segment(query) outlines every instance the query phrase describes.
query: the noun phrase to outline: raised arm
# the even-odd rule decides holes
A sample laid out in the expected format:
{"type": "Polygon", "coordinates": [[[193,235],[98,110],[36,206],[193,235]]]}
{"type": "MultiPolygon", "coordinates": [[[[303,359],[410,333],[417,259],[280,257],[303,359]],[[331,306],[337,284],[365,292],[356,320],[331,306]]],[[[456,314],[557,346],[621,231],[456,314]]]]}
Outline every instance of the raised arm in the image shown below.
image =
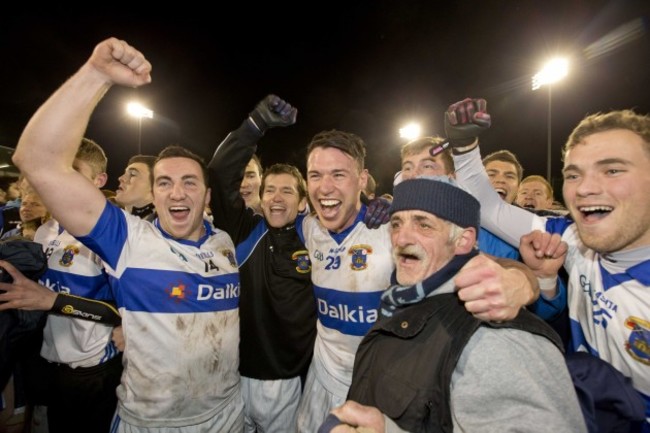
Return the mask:
{"type": "Polygon", "coordinates": [[[248,235],[251,227],[246,227],[247,213],[245,204],[240,194],[240,185],[242,181],[244,169],[257,150],[257,143],[269,128],[294,125],[298,110],[277,96],[273,95],[268,95],[256,105],[254,109],[244,121],[237,130],[230,132],[217,148],[209,164],[212,196],[211,201],[215,226],[227,231],[231,236],[236,244],[248,235]]]}
{"type": "Polygon", "coordinates": [[[481,225],[498,237],[518,248],[521,236],[530,232],[535,229],[544,231],[546,219],[525,210],[507,203],[502,200],[493,188],[485,171],[478,147],[478,136],[491,125],[491,118],[487,111],[485,99],[467,99],[451,104],[445,114],[445,130],[451,144],[457,181],[481,202],[481,225]]]}
{"type": "Polygon", "coordinates": [[[74,170],[73,165],[75,155],[87,127],[91,114],[103,96],[113,84],[137,87],[150,82],[151,65],[140,52],[123,41],[111,38],[98,44],[85,64],[54,93],[35,113],[24,130],[12,159],[15,164],[42,198],[49,212],[74,236],[87,235],[94,226],[106,204],[103,194],[83,176],[74,170]]]}

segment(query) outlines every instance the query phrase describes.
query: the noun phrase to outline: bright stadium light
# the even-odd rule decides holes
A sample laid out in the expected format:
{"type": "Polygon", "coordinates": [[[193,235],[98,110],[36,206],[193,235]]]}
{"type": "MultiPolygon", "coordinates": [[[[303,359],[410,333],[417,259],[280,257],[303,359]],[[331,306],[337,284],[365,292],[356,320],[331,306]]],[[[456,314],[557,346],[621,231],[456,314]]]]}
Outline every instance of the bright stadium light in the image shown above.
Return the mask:
{"type": "Polygon", "coordinates": [[[552,124],[552,84],[557,82],[567,76],[568,72],[568,60],[564,58],[554,58],[545,64],[542,70],[532,77],[532,90],[536,90],[545,85],[548,87],[548,104],[547,127],[547,181],[552,184],[551,171],[552,147],[552,140],[551,136],[552,124]]]}
{"type": "Polygon", "coordinates": [[[566,77],[568,73],[568,60],[564,58],[556,58],[549,61],[542,70],[533,76],[532,81],[532,90],[537,90],[542,86],[554,83],[566,77]]]}
{"type": "Polygon", "coordinates": [[[132,116],[138,119],[138,154],[141,154],[141,146],[142,124],[142,118],[146,118],[153,119],[153,111],[136,102],[131,102],[127,104],[127,113],[132,116]]]}
{"type": "Polygon", "coordinates": [[[421,133],[421,126],[416,123],[411,123],[399,129],[400,138],[404,138],[410,141],[419,137],[421,133]]]}

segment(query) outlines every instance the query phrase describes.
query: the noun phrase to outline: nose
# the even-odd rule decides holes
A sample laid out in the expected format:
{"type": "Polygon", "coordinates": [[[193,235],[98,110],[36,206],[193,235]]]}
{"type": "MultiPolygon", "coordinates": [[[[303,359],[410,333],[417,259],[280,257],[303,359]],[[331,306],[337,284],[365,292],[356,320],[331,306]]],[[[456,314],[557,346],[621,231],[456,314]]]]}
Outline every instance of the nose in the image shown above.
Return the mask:
{"type": "Polygon", "coordinates": [[[413,243],[412,228],[409,223],[404,223],[401,227],[392,230],[392,237],[393,245],[399,247],[405,247],[413,243]]]}
{"type": "Polygon", "coordinates": [[[175,183],[172,187],[170,195],[170,198],[176,200],[180,200],[184,198],[185,196],[185,190],[182,185],[183,184],[177,183],[175,183]]]}
{"type": "Polygon", "coordinates": [[[576,194],[580,196],[585,196],[599,194],[602,192],[602,184],[598,181],[596,173],[592,173],[586,172],[580,177],[579,182],[576,189],[576,194]]]}
{"type": "Polygon", "coordinates": [[[334,190],[334,184],[333,180],[331,176],[327,175],[328,176],[323,176],[318,185],[318,188],[321,193],[326,195],[330,193],[334,190]]]}

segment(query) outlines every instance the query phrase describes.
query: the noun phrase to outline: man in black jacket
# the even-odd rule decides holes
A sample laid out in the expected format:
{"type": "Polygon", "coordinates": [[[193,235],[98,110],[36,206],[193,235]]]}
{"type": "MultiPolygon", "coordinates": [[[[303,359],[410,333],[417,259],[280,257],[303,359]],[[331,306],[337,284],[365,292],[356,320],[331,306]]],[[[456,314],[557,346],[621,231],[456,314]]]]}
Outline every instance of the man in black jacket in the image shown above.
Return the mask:
{"type": "Polygon", "coordinates": [[[217,149],[209,165],[212,191],[211,204],[215,226],[227,232],[235,242],[241,282],[240,301],[240,371],[242,378],[242,394],[245,405],[245,431],[293,432],[295,428],[295,417],[302,390],[302,380],[306,374],[311,359],[316,331],[316,308],[311,280],[311,264],[305,247],[297,234],[295,220],[306,207],[306,187],[304,179],[297,168],[286,164],[277,164],[268,168],[263,175],[260,195],[263,217],[247,206],[240,194],[240,186],[245,168],[255,153],[258,141],[270,127],[291,125],[296,121],[297,110],[276,96],[268,96],[259,103],[237,130],[231,132],[217,149]]]}

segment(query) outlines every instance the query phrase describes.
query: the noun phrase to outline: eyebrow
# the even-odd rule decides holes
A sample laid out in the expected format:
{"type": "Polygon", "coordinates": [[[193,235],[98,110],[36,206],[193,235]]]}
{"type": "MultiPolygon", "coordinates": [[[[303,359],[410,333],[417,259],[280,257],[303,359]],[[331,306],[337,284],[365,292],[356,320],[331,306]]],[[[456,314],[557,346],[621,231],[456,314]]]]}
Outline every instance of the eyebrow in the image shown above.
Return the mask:
{"type": "MultiPolygon", "coordinates": [[[[619,158],[607,158],[602,160],[597,161],[595,165],[600,167],[615,164],[631,165],[633,163],[627,159],[619,158]]],[[[563,168],[562,172],[572,170],[581,171],[577,164],[570,164],[563,168]]]]}
{"type": "MultiPolygon", "coordinates": [[[[198,180],[200,176],[193,174],[182,175],[181,180],[195,179],[198,180]]],[[[154,179],[156,182],[163,179],[172,181],[172,177],[168,175],[160,175],[154,179]]]]}

